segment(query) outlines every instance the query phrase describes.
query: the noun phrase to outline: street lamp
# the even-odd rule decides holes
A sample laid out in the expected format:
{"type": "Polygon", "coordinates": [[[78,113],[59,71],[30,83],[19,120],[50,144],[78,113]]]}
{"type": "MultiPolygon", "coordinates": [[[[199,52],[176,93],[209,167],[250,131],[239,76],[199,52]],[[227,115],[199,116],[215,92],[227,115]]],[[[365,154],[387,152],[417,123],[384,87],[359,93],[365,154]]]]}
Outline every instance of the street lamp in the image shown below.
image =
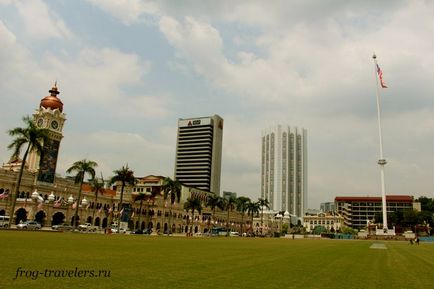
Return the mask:
{"type": "Polygon", "coordinates": [[[36,190],[32,193],[31,197],[33,201],[34,204],[33,209],[33,218],[35,221],[36,213],[37,203],[39,196],[39,192],[38,194],[37,189],[34,189],[36,190]]]}
{"type": "Polygon", "coordinates": [[[281,227],[282,225],[282,218],[283,216],[279,213],[274,217],[280,221],[280,227],[278,223],[279,236],[280,238],[282,229],[281,227]]]}
{"type": "Polygon", "coordinates": [[[87,206],[88,202],[88,200],[84,197],[81,202],[81,213],[80,220],[81,220],[83,216],[82,215],[83,207],[87,206]]]}
{"type": "MultiPolygon", "coordinates": [[[[53,203],[55,199],[55,194],[54,196],[53,190],[50,195],[48,197],[48,203],[47,216],[47,220],[48,220],[52,219],[50,217],[50,211],[49,213],[50,208],[50,204],[52,204],[53,203]]],[[[50,224],[47,225],[50,226],[50,224]]]]}
{"type": "Polygon", "coordinates": [[[69,216],[70,214],[69,213],[71,205],[74,203],[74,199],[71,194],[70,196],[67,200],[68,204],[67,211],[67,218],[68,220],[70,216],[69,216]]]}

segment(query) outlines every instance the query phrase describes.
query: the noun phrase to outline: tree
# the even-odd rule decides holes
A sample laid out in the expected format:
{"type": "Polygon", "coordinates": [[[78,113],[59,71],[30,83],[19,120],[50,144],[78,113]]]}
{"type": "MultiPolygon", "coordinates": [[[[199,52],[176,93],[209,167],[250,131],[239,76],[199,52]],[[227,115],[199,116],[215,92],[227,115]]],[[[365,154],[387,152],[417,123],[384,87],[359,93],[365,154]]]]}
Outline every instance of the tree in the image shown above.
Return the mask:
{"type": "MultiPolygon", "coordinates": [[[[119,213],[122,211],[123,207],[123,196],[124,190],[126,185],[134,185],[136,181],[134,176],[134,172],[128,168],[128,165],[124,166],[121,167],[123,168],[114,171],[115,175],[110,179],[110,184],[121,183],[121,188],[120,203],[118,209],[119,213]]],[[[121,214],[119,214],[118,222],[117,227],[118,229],[118,233],[120,233],[120,228],[121,214]]]]}
{"type": "Polygon", "coordinates": [[[94,178],[89,181],[92,190],[95,194],[95,199],[93,211],[92,220],[93,224],[95,224],[95,214],[97,207],[98,196],[100,192],[102,194],[104,190],[104,180],[101,181],[95,178],[94,178]]]}
{"type": "Polygon", "coordinates": [[[182,186],[178,179],[173,180],[169,177],[166,177],[163,181],[162,190],[163,188],[163,199],[166,200],[170,197],[170,201],[169,220],[169,225],[168,234],[172,233],[171,223],[172,219],[172,213],[173,205],[176,201],[178,203],[180,202],[182,186]]]}
{"type": "Polygon", "coordinates": [[[10,210],[9,229],[11,226],[14,214],[16,204],[16,200],[18,196],[25,164],[29,152],[34,151],[42,155],[44,143],[48,141],[48,129],[39,128],[29,116],[26,116],[22,119],[25,124],[25,127],[19,127],[9,130],[8,133],[11,137],[14,137],[13,141],[8,145],[7,149],[13,149],[12,160],[18,160],[20,154],[23,147],[27,144],[22,161],[20,168],[19,173],[15,187],[15,190],[12,196],[12,204],[10,210]]]}
{"type": "MultiPolygon", "coordinates": [[[[200,200],[196,198],[189,197],[184,204],[184,208],[188,213],[191,209],[192,213],[192,221],[191,225],[190,234],[191,236],[193,234],[194,216],[195,211],[196,211],[200,214],[202,210],[202,204],[200,200]]],[[[188,225],[188,218],[187,220],[187,227],[188,225]]]]}
{"type": "Polygon", "coordinates": [[[84,159],[83,160],[74,162],[72,166],[66,171],[69,174],[75,172],[76,172],[75,179],[75,183],[80,185],[79,186],[79,190],[78,197],[76,201],[74,217],[74,221],[73,228],[76,229],[77,227],[78,210],[80,203],[81,200],[82,186],[84,179],[85,175],[88,174],[90,175],[92,179],[95,178],[95,169],[98,165],[96,162],[84,159]]]}
{"type": "Polygon", "coordinates": [[[403,221],[406,226],[412,227],[418,224],[418,213],[417,211],[413,209],[409,209],[404,211],[404,217],[403,215],[404,220],[403,221]]]}
{"type": "Polygon", "coordinates": [[[254,202],[250,201],[247,205],[248,216],[249,214],[251,217],[251,229],[253,232],[253,221],[254,215],[255,215],[259,214],[260,209],[260,205],[259,202],[254,202]]]}
{"type": "Polygon", "coordinates": [[[208,196],[206,204],[206,206],[210,208],[212,212],[212,221],[216,220],[215,219],[215,213],[217,208],[220,208],[222,211],[224,208],[224,202],[223,198],[215,194],[208,196]]]}
{"type": "Polygon", "coordinates": [[[429,211],[433,213],[434,213],[434,199],[423,196],[422,196],[417,199],[414,201],[422,203],[421,204],[421,210],[424,211],[429,211]]]}
{"type": "Polygon", "coordinates": [[[271,208],[269,206],[270,204],[268,200],[267,199],[259,198],[258,200],[261,210],[261,236],[263,233],[263,217],[264,207],[268,208],[267,209],[271,208]]]}
{"type": "Polygon", "coordinates": [[[224,200],[224,208],[227,212],[227,218],[226,223],[227,235],[229,236],[230,229],[229,222],[230,212],[234,210],[236,206],[236,198],[232,196],[224,200]]]}
{"type": "Polygon", "coordinates": [[[241,236],[243,233],[244,217],[245,213],[248,209],[248,204],[252,202],[251,201],[250,198],[242,196],[241,196],[236,199],[236,208],[241,214],[241,236]]]}

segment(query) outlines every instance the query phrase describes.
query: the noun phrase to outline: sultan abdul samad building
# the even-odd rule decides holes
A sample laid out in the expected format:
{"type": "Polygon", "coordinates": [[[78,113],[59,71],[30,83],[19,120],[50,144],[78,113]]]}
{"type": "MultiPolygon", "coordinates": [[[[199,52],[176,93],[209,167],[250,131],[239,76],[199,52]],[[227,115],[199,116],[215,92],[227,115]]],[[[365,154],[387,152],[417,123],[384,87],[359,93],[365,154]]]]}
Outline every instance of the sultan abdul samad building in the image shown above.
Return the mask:
{"type": "MultiPolygon", "coordinates": [[[[33,114],[33,120],[37,126],[47,128],[49,132],[49,141],[44,144],[42,157],[34,152],[30,153],[24,168],[22,180],[13,218],[13,224],[17,224],[21,221],[35,220],[44,226],[48,226],[64,223],[73,224],[73,219],[79,188],[70,177],[63,178],[56,175],[56,169],[66,117],[63,103],[59,97],[60,93],[56,84],[49,91],[50,95],[41,99],[40,104],[33,114]]],[[[169,204],[162,199],[161,188],[164,178],[160,176],[149,175],[144,177],[138,177],[136,185],[124,188],[123,210],[119,210],[120,186],[105,187],[96,199],[95,193],[89,184],[83,184],[82,191],[82,198],[79,202],[78,222],[83,223],[89,223],[102,229],[108,227],[121,216],[121,226],[132,229],[145,228],[151,228],[155,231],[164,232],[168,230],[169,222],[169,204]],[[142,202],[134,201],[139,194],[143,194],[147,197],[142,202]],[[152,193],[156,194],[156,198],[151,198],[152,193]]],[[[12,194],[15,190],[15,186],[22,161],[18,159],[12,159],[0,168],[0,215],[9,215],[12,202],[12,194]]],[[[191,214],[183,209],[183,203],[190,197],[196,197],[206,202],[207,196],[212,193],[196,188],[183,186],[180,204],[175,203],[172,209],[172,219],[170,223],[173,232],[180,233],[186,232],[188,226],[192,225],[191,214]]],[[[215,218],[211,219],[211,211],[203,205],[204,209],[200,215],[196,213],[193,222],[193,231],[203,233],[208,231],[211,226],[226,227],[226,212],[217,212],[215,218]]],[[[234,210],[231,214],[229,223],[231,230],[240,231],[241,215],[234,210]]],[[[245,224],[248,218],[244,218],[245,224]]]]}

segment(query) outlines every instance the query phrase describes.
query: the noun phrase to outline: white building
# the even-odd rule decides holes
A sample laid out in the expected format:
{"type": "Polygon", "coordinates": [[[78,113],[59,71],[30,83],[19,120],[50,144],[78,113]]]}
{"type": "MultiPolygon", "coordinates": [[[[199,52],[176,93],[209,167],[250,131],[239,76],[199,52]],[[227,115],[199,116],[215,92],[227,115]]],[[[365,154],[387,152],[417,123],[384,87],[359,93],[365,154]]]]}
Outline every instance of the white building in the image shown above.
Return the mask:
{"type": "Polygon", "coordinates": [[[344,218],[340,215],[338,214],[320,213],[316,215],[307,215],[304,217],[304,221],[303,225],[306,229],[307,232],[310,232],[314,230],[316,226],[321,226],[327,229],[328,230],[338,231],[340,228],[344,226],[344,218]]]}
{"type": "Polygon", "coordinates": [[[301,220],[307,207],[307,130],[299,128],[279,125],[264,131],[262,135],[262,155],[261,178],[261,197],[267,199],[270,203],[270,209],[274,211],[288,211],[291,215],[295,215],[301,220]]]}
{"type": "Polygon", "coordinates": [[[175,174],[175,178],[185,185],[198,188],[207,191],[220,195],[221,158],[222,152],[223,120],[218,114],[210,117],[202,117],[178,120],[178,133],[176,151],[175,174]]]}

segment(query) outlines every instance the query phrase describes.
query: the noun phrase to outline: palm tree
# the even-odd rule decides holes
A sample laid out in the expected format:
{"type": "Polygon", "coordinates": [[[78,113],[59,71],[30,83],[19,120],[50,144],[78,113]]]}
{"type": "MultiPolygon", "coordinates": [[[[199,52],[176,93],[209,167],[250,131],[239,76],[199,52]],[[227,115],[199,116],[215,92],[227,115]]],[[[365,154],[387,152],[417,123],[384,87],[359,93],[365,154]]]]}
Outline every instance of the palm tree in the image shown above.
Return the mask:
{"type": "Polygon", "coordinates": [[[18,196],[24,168],[29,151],[35,151],[41,155],[43,151],[43,147],[44,143],[48,141],[48,129],[41,128],[37,127],[33,120],[28,116],[26,116],[22,119],[25,124],[25,127],[19,127],[9,130],[8,133],[11,137],[15,137],[15,139],[8,145],[8,149],[13,149],[12,159],[18,160],[22,148],[26,143],[27,145],[21,164],[17,181],[15,188],[15,191],[12,196],[12,204],[9,215],[11,216],[9,223],[9,227],[10,229],[13,218],[16,204],[16,200],[18,196]]]}
{"type": "Polygon", "coordinates": [[[162,190],[163,188],[163,199],[166,200],[170,195],[170,202],[169,223],[169,227],[168,234],[172,233],[171,223],[172,217],[172,211],[173,205],[175,202],[180,203],[182,185],[181,184],[177,179],[173,180],[169,177],[166,177],[163,181],[162,190]]]}
{"type": "Polygon", "coordinates": [[[93,212],[92,219],[93,224],[95,224],[95,214],[97,207],[98,195],[99,193],[103,194],[104,188],[104,180],[100,181],[98,179],[94,178],[90,180],[90,185],[93,192],[95,192],[95,199],[93,212]]]}
{"type": "Polygon", "coordinates": [[[248,208],[248,204],[251,202],[250,198],[242,196],[241,196],[236,199],[236,208],[241,214],[241,235],[243,234],[244,216],[248,208]]]}
{"type": "Polygon", "coordinates": [[[252,202],[250,201],[247,205],[248,216],[249,214],[251,217],[251,229],[253,232],[253,221],[254,215],[260,214],[259,213],[260,209],[260,205],[259,202],[252,202]]]}
{"type": "Polygon", "coordinates": [[[208,206],[212,211],[212,221],[216,220],[215,219],[215,213],[217,208],[220,208],[222,211],[224,208],[224,199],[221,197],[215,194],[208,196],[206,204],[207,208],[208,206]]]}
{"type": "MultiPolygon", "coordinates": [[[[193,233],[194,217],[194,212],[196,211],[200,214],[202,210],[202,204],[200,200],[196,198],[193,198],[189,197],[184,204],[184,209],[188,212],[190,209],[192,212],[192,221],[190,231],[190,235],[194,234],[193,233]]],[[[187,220],[187,228],[188,226],[188,218],[187,220]]]]}
{"type": "MultiPolygon", "coordinates": [[[[111,178],[110,183],[111,184],[117,183],[120,182],[121,184],[121,192],[119,208],[118,207],[119,212],[122,211],[123,201],[123,197],[124,189],[126,185],[134,185],[136,181],[135,177],[134,176],[134,172],[128,168],[128,165],[124,166],[121,167],[123,168],[114,171],[115,175],[111,178]]],[[[118,229],[118,233],[120,233],[120,224],[121,216],[119,215],[117,227],[118,229]]]]}
{"type": "Polygon", "coordinates": [[[73,172],[76,172],[75,181],[76,184],[79,184],[79,191],[75,209],[74,217],[74,221],[73,228],[76,229],[77,227],[78,209],[80,204],[82,189],[82,185],[86,174],[89,174],[93,180],[95,177],[95,168],[99,165],[95,162],[90,160],[82,159],[84,160],[74,162],[72,166],[66,171],[69,174],[73,172]]]}
{"type": "Polygon", "coordinates": [[[263,215],[264,207],[268,208],[267,209],[271,208],[269,206],[270,204],[268,200],[267,199],[259,198],[258,201],[259,205],[261,209],[261,236],[263,233],[263,215]]]}
{"type": "Polygon", "coordinates": [[[232,196],[227,199],[224,199],[224,207],[227,212],[227,221],[226,219],[227,235],[229,236],[230,227],[229,226],[229,220],[230,212],[234,210],[236,206],[236,198],[233,196],[232,196]]]}

